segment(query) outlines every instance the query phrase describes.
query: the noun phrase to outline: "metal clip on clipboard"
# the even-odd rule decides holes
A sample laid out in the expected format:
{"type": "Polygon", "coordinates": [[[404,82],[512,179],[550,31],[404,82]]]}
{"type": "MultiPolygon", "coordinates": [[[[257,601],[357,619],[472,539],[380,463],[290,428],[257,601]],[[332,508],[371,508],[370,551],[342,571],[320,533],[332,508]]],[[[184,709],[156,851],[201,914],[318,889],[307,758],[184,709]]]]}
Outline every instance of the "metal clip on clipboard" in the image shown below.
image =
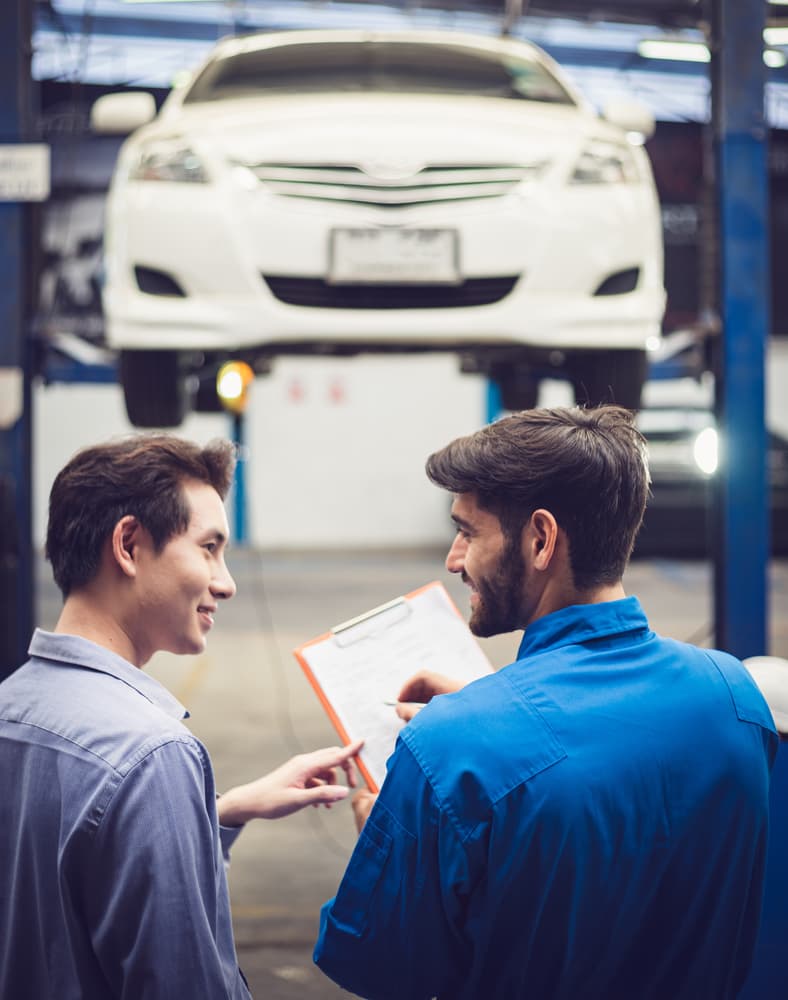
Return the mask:
{"type": "Polygon", "coordinates": [[[408,600],[404,597],[398,597],[365,613],[333,627],[331,633],[337,645],[344,648],[364,639],[381,632],[403,620],[413,612],[408,600]]]}

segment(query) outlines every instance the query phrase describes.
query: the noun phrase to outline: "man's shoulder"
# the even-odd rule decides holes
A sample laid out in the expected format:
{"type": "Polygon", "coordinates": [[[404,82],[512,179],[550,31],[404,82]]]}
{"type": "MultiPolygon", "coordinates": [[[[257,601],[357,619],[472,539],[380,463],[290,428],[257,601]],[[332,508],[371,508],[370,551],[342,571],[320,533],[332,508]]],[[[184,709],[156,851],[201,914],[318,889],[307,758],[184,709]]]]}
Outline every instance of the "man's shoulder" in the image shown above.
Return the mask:
{"type": "Polygon", "coordinates": [[[478,785],[490,805],[514,789],[565,759],[566,752],[551,726],[549,718],[538,705],[511,685],[505,669],[473,682],[455,694],[437,697],[402,731],[402,738],[440,798],[466,797],[469,781],[478,785]]]}
{"type": "Polygon", "coordinates": [[[7,736],[25,733],[25,739],[54,751],[80,757],[96,766],[123,772],[141,754],[173,742],[182,744],[190,750],[200,752],[200,744],[179,719],[173,717],[154,704],[137,690],[115,677],[96,671],[66,664],[52,664],[33,659],[21,667],[0,686],[0,725],[5,726],[7,736]]]}
{"type": "Polygon", "coordinates": [[[713,666],[717,674],[721,677],[729,692],[737,715],[741,721],[752,723],[776,732],[771,711],[759,687],[743,662],[728,653],[718,650],[710,649],[701,651],[713,666]]]}

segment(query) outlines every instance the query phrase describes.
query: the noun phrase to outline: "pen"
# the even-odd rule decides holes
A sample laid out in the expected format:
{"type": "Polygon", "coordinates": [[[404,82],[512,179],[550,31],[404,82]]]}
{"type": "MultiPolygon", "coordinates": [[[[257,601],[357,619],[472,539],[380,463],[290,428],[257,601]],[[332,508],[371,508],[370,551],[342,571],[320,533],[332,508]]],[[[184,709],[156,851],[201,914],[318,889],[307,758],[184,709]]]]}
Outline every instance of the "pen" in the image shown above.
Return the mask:
{"type": "Polygon", "coordinates": [[[384,700],[383,704],[387,706],[394,707],[401,705],[410,706],[418,708],[423,708],[426,703],[409,702],[405,701],[391,700],[384,700]]]}

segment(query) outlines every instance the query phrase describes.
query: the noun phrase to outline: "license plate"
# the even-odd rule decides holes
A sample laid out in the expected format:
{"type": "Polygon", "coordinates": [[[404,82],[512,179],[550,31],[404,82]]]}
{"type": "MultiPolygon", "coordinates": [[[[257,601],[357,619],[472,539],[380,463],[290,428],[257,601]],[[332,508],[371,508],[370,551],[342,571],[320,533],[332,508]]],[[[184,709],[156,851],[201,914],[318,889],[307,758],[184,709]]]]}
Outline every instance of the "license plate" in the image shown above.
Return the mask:
{"type": "Polygon", "coordinates": [[[460,282],[458,262],[458,240],[456,231],[447,229],[394,229],[358,228],[358,229],[333,229],[330,237],[328,281],[332,283],[379,283],[383,284],[420,283],[456,284],[460,282]]]}

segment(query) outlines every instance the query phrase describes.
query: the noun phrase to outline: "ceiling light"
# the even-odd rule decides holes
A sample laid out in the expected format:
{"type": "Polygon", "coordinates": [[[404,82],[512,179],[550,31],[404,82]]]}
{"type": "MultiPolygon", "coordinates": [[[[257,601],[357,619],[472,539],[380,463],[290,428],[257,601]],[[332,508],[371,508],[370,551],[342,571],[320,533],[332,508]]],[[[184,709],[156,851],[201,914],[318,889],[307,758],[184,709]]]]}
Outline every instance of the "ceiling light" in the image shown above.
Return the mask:
{"type": "Polygon", "coordinates": [[[644,39],[639,42],[637,49],[639,55],[644,58],[705,63],[710,62],[710,53],[708,48],[704,43],[680,40],[664,39],[644,39]]]}
{"type": "Polygon", "coordinates": [[[778,46],[788,44],[788,27],[766,27],[763,32],[763,37],[766,44],[770,46],[778,46]]]}
{"type": "Polygon", "coordinates": [[[783,68],[788,60],[785,53],[779,50],[766,48],[763,53],[763,60],[767,67],[772,68],[783,68]]]}

